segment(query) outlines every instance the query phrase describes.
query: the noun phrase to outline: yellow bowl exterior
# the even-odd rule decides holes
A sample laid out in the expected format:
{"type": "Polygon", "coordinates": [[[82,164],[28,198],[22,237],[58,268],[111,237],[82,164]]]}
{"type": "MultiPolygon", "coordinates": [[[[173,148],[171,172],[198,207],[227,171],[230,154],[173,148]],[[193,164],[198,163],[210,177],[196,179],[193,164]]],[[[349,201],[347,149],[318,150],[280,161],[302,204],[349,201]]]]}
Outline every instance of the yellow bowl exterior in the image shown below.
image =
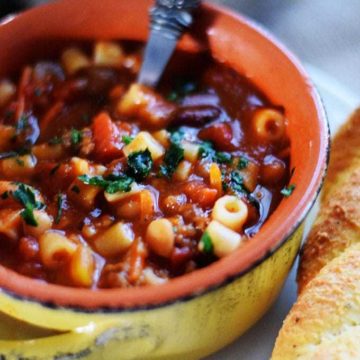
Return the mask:
{"type": "Polygon", "coordinates": [[[302,225],[289,239],[270,256],[243,275],[223,286],[192,298],[156,308],[132,311],[112,312],[84,312],[60,308],[54,308],[30,301],[16,298],[3,291],[0,294],[0,307],[4,313],[0,315],[0,355],[9,360],[22,358],[41,359],[68,359],[76,358],[117,360],[122,359],[199,359],[216,351],[230,343],[243,333],[265,313],[277,297],[290,270],[300,246],[302,234],[302,225]]]}

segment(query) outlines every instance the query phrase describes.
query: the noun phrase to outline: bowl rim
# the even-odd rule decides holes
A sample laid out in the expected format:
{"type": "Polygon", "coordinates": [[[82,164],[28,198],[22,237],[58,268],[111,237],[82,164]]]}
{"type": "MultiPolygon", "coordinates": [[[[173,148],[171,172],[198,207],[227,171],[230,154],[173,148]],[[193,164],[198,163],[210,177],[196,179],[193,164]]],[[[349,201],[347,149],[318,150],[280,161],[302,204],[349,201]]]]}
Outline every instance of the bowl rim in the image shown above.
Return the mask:
{"type": "MultiPolygon", "coordinates": [[[[289,240],[302,223],[315,202],[324,181],[329,160],[330,142],[330,130],[323,103],[314,85],[300,63],[294,55],[266,29],[258,23],[223,6],[205,3],[201,7],[214,12],[218,15],[230,18],[253,30],[279,50],[286,57],[308,86],[308,92],[313,102],[317,112],[317,120],[324,133],[319,132],[319,137],[323,137],[317,153],[317,161],[311,191],[303,194],[301,199],[306,201],[294,208],[294,211],[298,206],[300,212],[296,220],[278,240],[272,241],[264,251],[249,248],[245,258],[246,266],[238,266],[239,269],[228,269],[233,262],[233,254],[217,261],[206,267],[173,279],[167,283],[155,286],[131,288],[97,289],[99,290],[76,288],[41,282],[17,273],[12,270],[0,265],[0,282],[1,290],[15,298],[39,303],[43,306],[51,308],[59,307],[84,312],[110,312],[133,311],[162,307],[180,301],[186,301],[223,287],[251,271],[271,256],[289,240]]],[[[30,9],[21,14],[0,23],[0,32],[2,26],[24,16],[36,12],[36,9],[30,9]]],[[[39,8],[50,8],[60,0],[41,6],[39,8]]]]}

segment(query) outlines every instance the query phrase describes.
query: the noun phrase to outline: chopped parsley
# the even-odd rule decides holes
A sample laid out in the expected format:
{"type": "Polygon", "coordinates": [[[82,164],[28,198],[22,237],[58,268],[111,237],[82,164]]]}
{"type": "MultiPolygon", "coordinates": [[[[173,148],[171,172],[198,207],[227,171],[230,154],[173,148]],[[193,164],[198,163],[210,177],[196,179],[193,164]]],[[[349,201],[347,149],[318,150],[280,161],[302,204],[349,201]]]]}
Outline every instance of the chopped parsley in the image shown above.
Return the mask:
{"type": "Polygon", "coordinates": [[[238,161],[237,168],[240,170],[242,170],[248,167],[249,161],[248,159],[244,157],[240,157],[238,161]]]}
{"type": "Polygon", "coordinates": [[[57,196],[57,214],[55,219],[55,223],[58,224],[59,224],[60,221],[62,216],[63,208],[65,201],[65,195],[61,193],[60,192],[57,196]]]}
{"type": "Polygon", "coordinates": [[[183,130],[181,129],[176,129],[171,131],[170,141],[173,143],[180,144],[184,136],[185,135],[183,130]]]}
{"type": "Polygon", "coordinates": [[[134,152],[129,155],[127,161],[130,171],[131,175],[132,175],[138,180],[142,180],[146,178],[149,174],[153,166],[153,162],[150,151],[147,149],[143,151],[134,152]]]}
{"type": "Polygon", "coordinates": [[[132,178],[125,175],[116,175],[112,174],[105,177],[101,176],[94,176],[82,175],[77,178],[85,184],[100,187],[104,189],[106,193],[113,194],[119,192],[129,192],[131,189],[131,185],[134,181],[132,178]]]}
{"type": "Polygon", "coordinates": [[[231,164],[233,159],[232,160],[232,155],[228,153],[219,151],[216,151],[212,142],[208,141],[204,141],[200,146],[199,150],[199,154],[201,158],[206,158],[210,161],[212,161],[221,164],[231,164]]]}
{"type": "Polygon", "coordinates": [[[295,184],[291,184],[288,186],[283,188],[280,192],[284,197],[289,197],[293,192],[295,190],[296,186],[295,184]]]}
{"type": "Polygon", "coordinates": [[[166,151],[164,159],[164,163],[160,166],[160,174],[168,178],[171,178],[176,169],[179,164],[184,158],[184,150],[179,143],[171,142],[169,149],[166,151]]]}
{"type": "Polygon", "coordinates": [[[71,139],[71,143],[72,145],[76,145],[80,143],[82,139],[82,132],[78,130],[73,128],[74,129],[71,129],[70,137],[71,139]]]}
{"type": "Polygon", "coordinates": [[[205,231],[202,236],[200,240],[200,247],[201,251],[207,254],[212,254],[213,252],[213,245],[212,240],[209,234],[205,231]]]}
{"type": "Polygon", "coordinates": [[[19,182],[18,189],[12,192],[12,196],[21,204],[23,205],[24,209],[20,215],[28,225],[36,227],[38,224],[34,216],[34,210],[43,208],[44,204],[36,200],[36,195],[31,187],[19,182]]]}
{"type": "Polygon", "coordinates": [[[128,135],[124,135],[123,137],[122,135],[122,140],[126,146],[127,145],[128,145],[133,141],[134,137],[128,135]]]}
{"type": "Polygon", "coordinates": [[[236,171],[232,171],[230,175],[230,183],[229,185],[234,192],[236,193],[243,194],[247,194],[248,192],[244,185],[243,177],[236,171]]]}

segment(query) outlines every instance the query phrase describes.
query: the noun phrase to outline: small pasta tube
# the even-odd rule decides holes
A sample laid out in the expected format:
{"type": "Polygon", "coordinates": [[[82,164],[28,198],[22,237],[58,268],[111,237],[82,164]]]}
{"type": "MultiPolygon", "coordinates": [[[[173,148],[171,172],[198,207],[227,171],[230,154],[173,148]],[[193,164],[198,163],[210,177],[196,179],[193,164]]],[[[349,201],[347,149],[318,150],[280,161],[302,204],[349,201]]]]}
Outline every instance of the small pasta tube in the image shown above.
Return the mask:
{"type": "Polygon", "coordinates": [[[61,60],[62,65],[68,75],[72,75],[74,74],[81,69],[88,67],[92,64],[90,60],[80,49],[76,48],[68,48],[62,53],[61,60]]]}
{"type": "Polygon", "coordinates": [[[0,83],[0,107],[1,107],[7,104],[12,98],[15,95],[16,91],[16,87],[13,83],[8,80],[2,80],[0,83]]]}
{"type": "Polygon", "coordinates": [[[68,262],[74,254],[77,248],[77,245],[64,235],[60,232],[48,230],[39,239],[39,244],[40,256],[41,260],[45,267],[52,269],[56,269],[60,267],[64,264],[68,262]]]}
{"type": "Polygon", "coordinates": [[[157,141],[154,138],[149,132],[144,131],[137,133],[136,137],[132,140],[130,144],[127,145],[122,149],[127,158],[131,153],[136,152],[143,151],[148,149],[151,154],[153,160],[155,161],[164,155],[165,151],[163,146],[157,141]]]}
{"type": "Polygon", "coordinates": [[[0,233],[9,239],[14,241],[18,239],[20,234],[21,228],[21,218],[20,213],[22,212],[19,210],[7,209],[3,209],[1,210],[0,211],[0,233]]]}
{"type": "Polygon", "coordinates": [[[212,211],[212,219],[216,220],[224,225],[229,228],[237,232],[241,231],[242,228],[247,219],[248,215],[248,209],[246,204],[240,199],[235,196],[229,195],[225,195],[216,201],[212,211]]]}
{"type": "Polygon", "coordinates": [[[53,218],[44,211],[42,210],[34,210],[33,212],[35,220],[36,220],[38,226],[34,226],[28,225],[23,219],[23,223],[24,233],[33,237],[38,238],[46,231],[50,229],[52,229],[51,228],[53,224],[53,218]]]}
{"type": "Polygon", "coordinates": [[[219,164],[213,163],[210,165],[209,172],[210,184],[211,188],[216,189],[218,192],[218,196],[221,196],[222,192],[222,176],[221,171],[218,165],[219,164]]]}
{"type": "Polygon", "coordinates": [[[106,230],[101,234],[94,239],[94,245],[97,251],[102,255],[107,257],[111,257],[119,255],[129,249],[134,240],[134,233],[130,225],[122,222],[118,222],[106,230]]]}
{"type": "Polygon", "coordinates": [[[192,166],[192,164],[188,161],[184,160],[180,162],[174,173],[173,178],[174,179],[178,181],[184,181],[188,179],[191,174],[192,166]]]}
{"type": "Polygon", "coordinates": [[[260,109],[255,112],[253,119],[254,128],[257,135],[261,140],[266,141],[275,141],[280,140],[284,136],[285,132],[285,120],[284,115],[280,112],[276,110],[272,109],[260,109]]]}
{"type": "Polygon", "coordinates": [[[175,244],[175,235],[172,223],[166,218],[161,218],[153,221],[148,225],[145,238],[147,243],[152,251],[156,254],[163,257],[169,258],[173,251],[175,244]]]}
{"type": "MultiPolygon", "coordinates": [[[[210,238],[213,246],[213,250],[216,256],[220,258],[226,256],[230,254],[237,249],[240,245],[242,240],[241,235],[237,233],[215,220],[212,220],[206,229],[206,231],[210,238]]],[[[201,251],[201,241],[199,245],[201,251]]]]}
{"type": "Polygon", "coordinates": [[[117,67],[122,67],[124,59],[124,54],[123,50],[120,45],[114,42],[106,41],[102,41],[95,44],[94,53],[94,63],[97,65],[117,67]]]}
{"type": "Polygon", "coordinates": [[[176,108],[175,105],[167,101],[159,95],[152,89],[140,84],[133,84],[117,105],[117,111],[121,115],[138,117],[145,120],[147,124],[158,128],[166,126],[176,108]]]}
{"type": "Polygon", "coordinates": [[[151,191],[146,189],[142,191],[141,191],[139,195],[140,195],[140,219],[143,221],[148,221],[152,218],[155,211],[155,197],[151,192],[151,191]]]}
{"type": "Polygon", "coordinates": [[[198,158],[200,147],[200,145],[199,144],[195,144],[187,141],[183,141],[182,144],[182,146],[184,150],[184,156],[185,160],[190,161],[188,162],[194,163],[198,158]]]}
{"type": "Polygon", "coordinates": [[[60,144],[56,144],[52,145],[45,143],[33,146],[32,151],[33,155],[39,160],[50,160],[48,161],[55,160],[53,161],[59,160],[65,155],[65,151],[64,147],[60,144]]]}
{"type": "Polygon", "coordinates": [[[5,159],[0,162],[0,168],[3,176],[10,178],[22,176],[27,175],[32,172],[35,167],[37,162],[36,158],[32,155],[28,154],[29,155],[18,156],[11,158],[5,159]]]}
{"type": "Polygon", "coordinates": [[[74,285],[81,287],[85,287],[88,288],[92,286],[94,276],[95,264],[93,256],[91,252],[87,247],[83,246],[79,246],[75,252],[70,261],[69,268],[70,276],[74,285]]]}

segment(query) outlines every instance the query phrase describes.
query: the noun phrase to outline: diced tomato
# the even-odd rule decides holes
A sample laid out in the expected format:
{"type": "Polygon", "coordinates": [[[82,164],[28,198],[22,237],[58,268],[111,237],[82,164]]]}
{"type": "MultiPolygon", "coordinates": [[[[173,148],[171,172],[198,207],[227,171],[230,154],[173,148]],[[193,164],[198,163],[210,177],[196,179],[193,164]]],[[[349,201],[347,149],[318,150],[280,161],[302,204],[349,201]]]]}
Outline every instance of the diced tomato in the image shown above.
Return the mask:
{"type": "Polygon", "coordinates": [[[96,157],[102,160],[111,160],[122,155],[122,147],[123,143],[121,141],[120,131],[117,127],[112,121],[108,113],[102,112],[97,115],[93,121],[93,129],[95,149],[94,150],[96,157]]]}
{"type": "Polygon", "coordinates": [[[199,139],[205,140],[213,142],[217,150],[231,151],[235,149],[232,143],[233,135],[232,130],[230,125],[226,123],[219,123],[203,128],[199,133],[199,139]]]}
{"type": "Polygon", "coordinates": [[[197,181],[194,181],[187,183],[184,188],[184,191],[188,198],[189,198],[195,203],[199,204],[202,208],[206,208],[212,206],[216,200],[217,199],[217,195],[218,193],[216,189],[213,189],[209,188],[203,183],[197,181]]]}

